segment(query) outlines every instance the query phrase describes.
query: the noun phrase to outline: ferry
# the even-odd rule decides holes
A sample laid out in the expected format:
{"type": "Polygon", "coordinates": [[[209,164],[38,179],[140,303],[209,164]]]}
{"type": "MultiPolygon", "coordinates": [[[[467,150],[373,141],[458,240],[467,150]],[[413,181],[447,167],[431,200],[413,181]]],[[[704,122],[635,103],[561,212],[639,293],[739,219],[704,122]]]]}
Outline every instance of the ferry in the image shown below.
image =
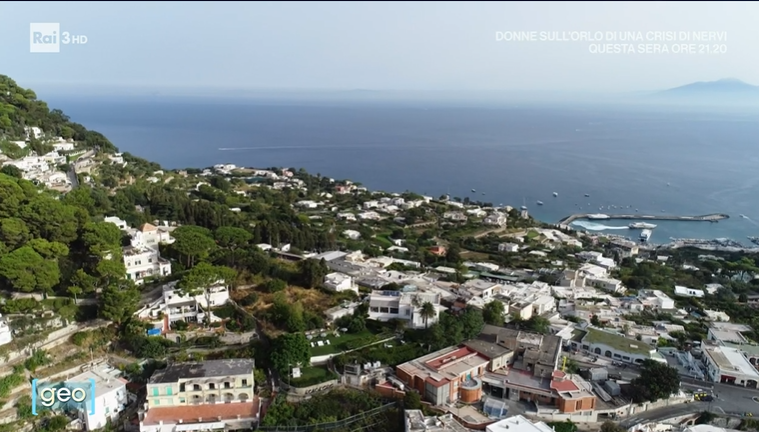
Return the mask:
{"type": "Polygon", "coordinates": [[[636,223],[631,223],[629,226],[630,229],[654,229],[658,226],[654,224],[645,223],[641,222],[634,222],[636,223]]]}
{"type": "Polygon", "coordinates": [[[537,201],[536,204],[540,206],[542,206],[544,203],[541,201],[537,201]]]}
{"type": "Polygon", "coordinates": [[[640,237],[640,241],[643,242],[647,242],[650,238],[652,234],[652,231],[648,229],[645,229],[641,232],[640,237]]]}

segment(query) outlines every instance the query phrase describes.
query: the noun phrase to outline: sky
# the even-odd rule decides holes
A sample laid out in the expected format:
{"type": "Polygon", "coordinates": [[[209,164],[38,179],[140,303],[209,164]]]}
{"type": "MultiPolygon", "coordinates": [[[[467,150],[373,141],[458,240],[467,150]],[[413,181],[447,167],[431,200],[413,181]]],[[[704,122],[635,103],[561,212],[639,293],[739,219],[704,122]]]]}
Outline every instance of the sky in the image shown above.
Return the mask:
{"type": "Polygon", "coordinates": [[[759,4],[750,2],[250,2],[68,2],[0,1],[0,74],[8,75],[25,87],[109,86],[149,88],[222,88],[288,90],[505,91],[634,92],[661,90],[697,81],[737,78],[759,86],[759,26],[759,4]],[[85,45],[61,45],[58,53],[30,53],[30,23],[60,23],[60,31],[87,37],[85,45]],[[691,40],[693,32],[711,31],[722,40],[701,42],[691,40]],[[551,41],[539,39],[562,37],[568,37],[604,37],[594,41],[551,41]],[[675,32],[673,41],[652,41],[654,31],[675,32]],[[536,32],[523,36],[539,40],[507,41],[516,32],[536,32]],[[630,32],[632,40],[621,41],[622,32],[630,32]],[[645,50],[664,50],[668,52],[652,53],[645,50]]]}

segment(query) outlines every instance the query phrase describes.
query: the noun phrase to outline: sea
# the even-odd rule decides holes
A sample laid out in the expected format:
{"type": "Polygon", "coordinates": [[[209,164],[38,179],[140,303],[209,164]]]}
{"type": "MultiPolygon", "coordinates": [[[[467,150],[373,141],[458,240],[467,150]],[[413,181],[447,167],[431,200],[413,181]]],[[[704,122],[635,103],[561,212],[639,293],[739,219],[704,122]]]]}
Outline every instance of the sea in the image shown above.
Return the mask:
{"type": "MultiPolygon", "coordinates": [[[[121,150],[159,163],[166,168],[207,167],[224,162],[249,167],[293,167],[337,179],[350,179],[371,189],[398,192],[410,191],[436,197],[443,195],[517,207],[526,206],[533,217],[552,224],[573,213],[684,215],[727,214],[731,217],[718,223],[658,221],[650,242],[667,244],[671,238],[729,238],[750,246],[747,236],[759,236],[759,115],[739,112],[723,112],[647,106],[574,104],[489,104],[418,101],[317,101],[203,98],[199,97],[85,97],[40,94],[52,108],[60,108],[75,121],[106,135],[121,150]]],[[[637,239],[640,231],[628,229],[629,220],[585,221],[573,223],[575,229],[612,233],[637,239]]]]}

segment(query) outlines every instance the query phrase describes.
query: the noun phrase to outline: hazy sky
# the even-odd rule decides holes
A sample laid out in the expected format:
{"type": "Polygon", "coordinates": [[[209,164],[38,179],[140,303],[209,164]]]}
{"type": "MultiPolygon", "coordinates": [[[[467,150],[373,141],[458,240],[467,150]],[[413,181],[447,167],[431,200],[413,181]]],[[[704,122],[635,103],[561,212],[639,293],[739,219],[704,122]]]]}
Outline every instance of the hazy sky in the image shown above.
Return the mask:
{"type": "MultiPolygon", "coordinates": [[[[84,84],[91,85],[229,87],[267,89],[483,90],[640,91],[662,89],[693,82],[732,77],[759,85],[759,4],[751,2],[454,2],[403,3],[261,2],[4,2],[0,2],[0,74],[8,74],[26,87],[41,84],[84,84]],[[606,40],[596,42],[496,41],[496,32],[511,31],[559,32],[582,31],[591,32],[641,32],[645,40],[632,42],[637,52],[652,31],[688,32],[715,31],[727,36],[727,41],[689,42],[694,50],[727,51],[715,54],[683,53],[591,53],[594,44],[623,43],[606,40]],[[87,45],[62,45],[59,54],[30,53],[30,27],[31,22],[59,22],[62,32],[88,37],[87,45]]],[[[680,40],[665,42],[669,49],[680,40]]]]}

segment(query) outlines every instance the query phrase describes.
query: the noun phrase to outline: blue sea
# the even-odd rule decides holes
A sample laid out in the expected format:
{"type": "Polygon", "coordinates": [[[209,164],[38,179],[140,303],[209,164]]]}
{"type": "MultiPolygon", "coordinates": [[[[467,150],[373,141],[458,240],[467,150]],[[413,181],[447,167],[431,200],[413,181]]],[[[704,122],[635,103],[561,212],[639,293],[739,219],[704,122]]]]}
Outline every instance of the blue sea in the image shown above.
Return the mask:
{"type": "MultiPolygon", "coordinates": [[[[695,222],[659,222],[650,241],[666,244],[670,238],[731,238],[748,245],[747,236],[759,236],[759,155],[756,144],[759,136],[759,114],[714,113],[638,106],[544,105],[504,106],[422,102],[395,103],[234,100],[191,98],[118,98],[46,97],[39,96],[87,127],[102,132],[122,150],[159,163],[167,168],[205,167],[220,163],[257,167],[288,166],[339,179],[351,179],[373,189],[396,192],[411,191],[434,196],[445,194],[513,206],[527,205],[533,217],[552,223],[572,213],[622,213],[696,215],[725,212],[732,217],[715,224],[695,222]]],[[[638,232],[627,230],[628,221],[585,222],[575,227],[636,237],[638,232]]]]}

